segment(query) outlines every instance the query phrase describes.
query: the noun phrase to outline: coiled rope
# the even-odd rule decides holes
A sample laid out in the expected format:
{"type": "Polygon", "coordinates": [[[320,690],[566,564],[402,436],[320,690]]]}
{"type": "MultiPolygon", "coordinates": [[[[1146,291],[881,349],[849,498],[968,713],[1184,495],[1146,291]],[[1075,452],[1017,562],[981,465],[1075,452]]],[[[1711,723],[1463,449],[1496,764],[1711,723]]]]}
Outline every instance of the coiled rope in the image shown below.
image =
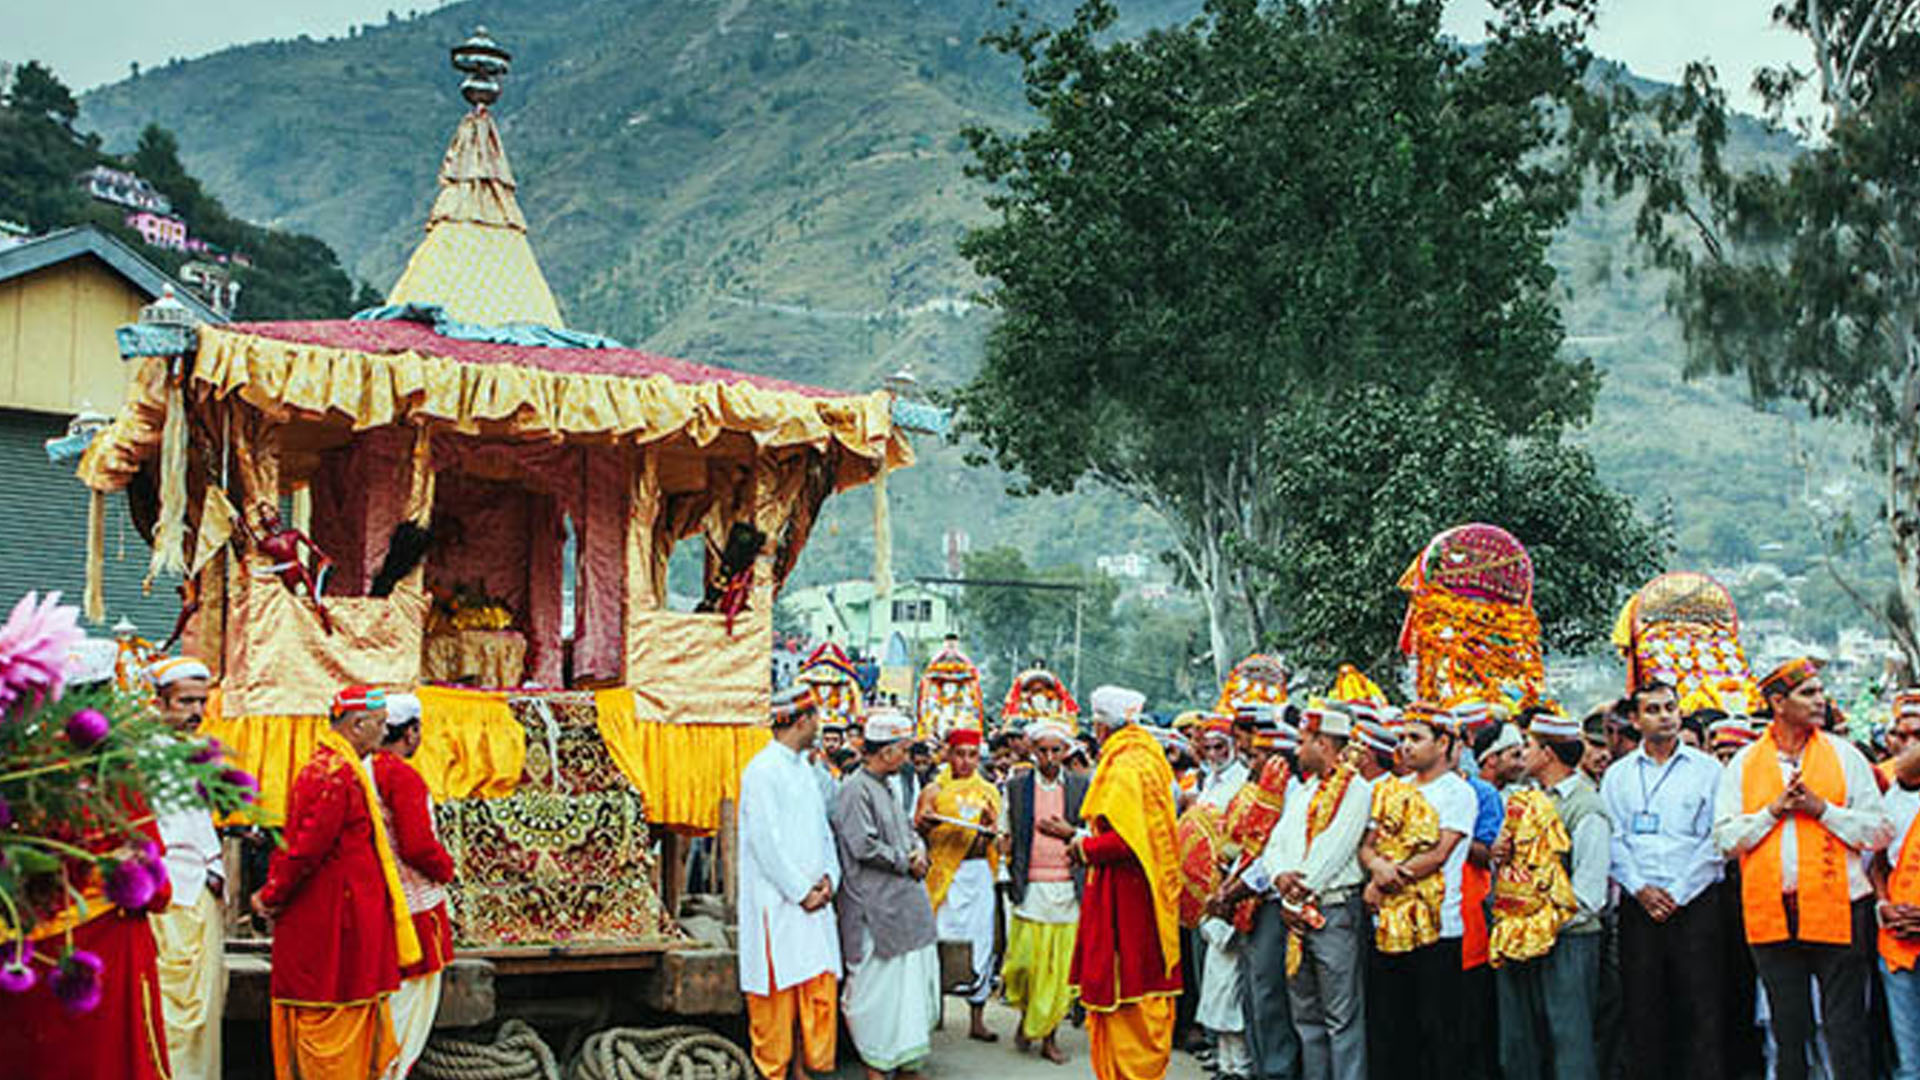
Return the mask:
{"type": "Polygon", "coordinates": [[[569,1080],[751,1080],[756,1074],[750,1058],[741,1047],[702,1026],[676,1026],[654,1029],[611,1027],[588,1038],[569,1072],[569,1080]]]}
{"type": "Polygon", "coordinates": [[[561,1080],[561,1072],[552,1051],[531,1026],[517,1019],[509,1019],[500,1026],[491,1043],[477,1043],[437,1036],[428,1044],[411,1074],[421,1080],[561,1080]]]}

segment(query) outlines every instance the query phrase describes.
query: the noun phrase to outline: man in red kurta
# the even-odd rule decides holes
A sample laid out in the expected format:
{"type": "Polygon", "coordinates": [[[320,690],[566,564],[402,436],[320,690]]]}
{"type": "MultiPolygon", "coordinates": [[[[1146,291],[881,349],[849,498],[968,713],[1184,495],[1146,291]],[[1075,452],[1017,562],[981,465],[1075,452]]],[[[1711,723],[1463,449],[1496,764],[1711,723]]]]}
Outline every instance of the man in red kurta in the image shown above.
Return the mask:
{"type": "Polygon", "coordinates": [[[253,896],[254,909],[274,922],[271,982],[272,1032],[278,1080],[380,1080],[397,1057],[387,998],[398,986],[401,966],[418,962],[421,954],[383,825],[372,779],[362,761],[385,737],[385,698],[380,690],[354,686],[335,695],[330,726],[291,788],[281,850],[274,853],[266,885],[253,896]]]}
{"type": "Polygon", "coordinates": [[[1145,703],[1141,694],[1115,687],[1102,687],[1090,697],[1097,732],[1103,736],[1102,754],[1081,810],[1092,831],[1073,840],[1070,854],[1089,868],[1069,977],[1087,1011],[1091,1065],[1098,1080],[1143,1080],[1165,1076],[1172,1045],[1175,1001],[1182,987],[1179,965],[1177,900],[1180,888],[1173,794],[1175,780],[1156,739],[1132,723],[1145,703]]]}
{"type": "Polygon", "coordinates": [[[422,953],[420,961],[401,970],[401,984],[391,1001],[392,1022],[400,1049],[397,1076],[407,1076],[430,1038],[440,998],[441,971],[452,958],[452,939],[445,887],[454,878],[454,862],[436,836],[428,785],[409,762],[421,742],[421,709],[418,698],[410,694],[389,694],[385,738],[381,750],[374,755],[372,768],[402,885],[422,953]]]}

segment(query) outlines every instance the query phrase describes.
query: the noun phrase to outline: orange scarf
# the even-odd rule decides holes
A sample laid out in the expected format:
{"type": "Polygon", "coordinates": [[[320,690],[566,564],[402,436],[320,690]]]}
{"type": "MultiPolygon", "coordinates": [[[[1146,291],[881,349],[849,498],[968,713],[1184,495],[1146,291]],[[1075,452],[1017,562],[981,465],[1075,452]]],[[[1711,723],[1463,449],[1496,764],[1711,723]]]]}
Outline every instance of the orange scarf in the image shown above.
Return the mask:
{"type": "MultiPolygon", "coordinates": [[[[1314,840],[1329,826],[1336,815],[1355,775],[1352,765],[1342,762],[1315,792],[1308,802],[1304,850],[1310,852],[1314,840]]],[[[1297,974],[1303,959],[1303,942],[1298,931],[1289,931],[1286,955],[1286,972],[1289,977],[1297,974]]]]}
{"type": "Polygon", "coordinates": [[[381,800],[371,775],[351,746],[337,731],[327,727],[320,735],[319,743],[341,757],[344,767],[351,768],[360,784],[371,821],[377,854],[388,895],[400,966],[404,968],[419,962],[422,956],[420,943],[399,877],[398,868],[385,827],[381,800]]]}
{"type": "Polygon", "coordinates": [[[1098,817],[1119,834],[1142,867],[1153,897],[1158,938],[1168,974],[1177,969],[1180,961],[1178,922],[1182,878],[1173,802],[1174,777],[1157,740],[1139,726],[1128,725],[1111,734],[1102,749],[1100,761],[1081,806],[1082,819],[1091,822],[1098,817]]]}
{"type": "MultiPolygon", "coordinates": [[[[1790,940],[1782,888],[1782,830],[1789,822],[1796,831],[1798,876],[1798,941],[1845,945],[1851,942],[1851,914],[1845,845],[1813,819],[1796,814],[1775,824],[1763,840],[1741,857],[1743,911],[1749,944],[1767,944],[1790,940]]],[[[1742,773],[1742,810],[1748,814],[1762,811],[1784,791],[1774,730],[1771,725],[1749,752],[1742,773]]],[[[1825,734],[1815,731],[1802,752],[1801,771],[1806,788],[1831,804],[1846,804],[1846,782],[1837,753],[1825,734]]]]}
{"type": "MultiPolygon", "coordinates": [[[[1895,904],[1920,904],[1920,822],[1915,822],[1909,829],[1888,883],[1888,899],[1895,904]]],[[[1896,971],[1913,970],[1920,957],[1920,939],[1897,937],[1889,928],[1883,927],[1878,931],[1878,948],[1889,969],[1896,971]]]]}

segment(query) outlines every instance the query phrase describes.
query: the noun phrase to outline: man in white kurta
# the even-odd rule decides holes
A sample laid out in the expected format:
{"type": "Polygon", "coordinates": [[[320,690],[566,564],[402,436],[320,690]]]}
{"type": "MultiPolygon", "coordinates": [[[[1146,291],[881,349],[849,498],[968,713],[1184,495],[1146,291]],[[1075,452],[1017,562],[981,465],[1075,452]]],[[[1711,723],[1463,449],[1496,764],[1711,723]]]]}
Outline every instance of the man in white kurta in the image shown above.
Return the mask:
{"type": "Polygon", "coordinates": [[[774,739],[756,755],[743,772],[738,823],[739,976],[747,1006],[753,1060],[764,1080],[806,1078],[808,1069],[824,1072],[835,1068],[838,1023],[837,994],[841,968],[838,930],[832,901],[840,880],[840,868],[825,805],[806,753],[817,735],[818,705],[811,689],[801,688],[783,695],[773,708],[774,739]],[[802,1044],[796,1053],[795,1028],[802,1044]]]}
{"type": "MultiPolygon", "coordinates": [[[[1214,1039],[1214,1065],[1222,1080],[1249,1077],[1253,1064],[1245,1035],[1245,972],[1243,967],[1245,935],[1237,933],[1231,921],[1211,914],[1200,922],[1197,933],[1206,944],[1194,1021],[1214,1039]]],[[[1260,748],[1245,762],[1235,754],[1230,766],[1222,766],[1202,789],[1196,800],[1221,815],[1250,779],[1250,769],[1262,766],[1269,751],[1260,748]]],[[[1202,742],[1209,750],[1223,739],[1231,746],[1232,732],[1214,723],[1203,732],[1202,742]]]]}
{"type": "MultiPolygon", "coordinates": [[[[220,896],[225,878],[220,843],[210,812],[201,805],[167,813],[155,821],[165,848],[164,858],[173,894],[168,909],[149,918],[158,951],[158,970],[171,1073],[177,1080],[217,1080],[222,1071],[221,1040],[226,981],[224,962],[224,920],[220,896]]],[[[203,719],[212,675],[203,662],[185,656],[158,661],[149,671],[156,687],[156,704],[162,718],[180,735],[193,735],[203,719]]]]}

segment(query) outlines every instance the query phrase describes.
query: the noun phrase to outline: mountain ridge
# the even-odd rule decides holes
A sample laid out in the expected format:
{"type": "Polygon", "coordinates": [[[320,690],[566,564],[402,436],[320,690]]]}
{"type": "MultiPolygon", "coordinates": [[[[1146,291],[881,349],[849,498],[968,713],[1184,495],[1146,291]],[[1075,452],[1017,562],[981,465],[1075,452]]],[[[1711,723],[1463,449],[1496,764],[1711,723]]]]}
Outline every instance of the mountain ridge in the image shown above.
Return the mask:
{"type": "MultiPolygon", "coordinates": [[[[84,95],[82,121],[115,145],[155,120],[176,131],[186,163],[239,214],[321,236],[355,274],[383,289],[397,276],[430,205],[440,152],[462,109],[444,51],[482,22],[516,57],[497,113],[538,254],[570,323],[655,350],[844,389],[867,389],[906,364],[929,386],[953,386],[971,375],[990,314],[969,306],[978,283],[953,246],[967,224],[984,219],[983,188],[964,176],[963,125],[1011,127],[1030,122],[1013,63],[977,43],[1011,16],[990,0],[697,0],[687,3],[554,0],[536,7],[470,0],[328,41],[259,42],[166,67],[84,95]]],[[[1570,348],[1591,354],[1609,374],[1593,424],[1581,433],[1606,474],[1673,530],[1676,566],[1737,562],[1791,532],[1794,569],[1805,570],[1817,550],[1802,526],[1789,529],[1800,466],[1774,451],[1789,435],[1810,445],[1817,469],[1845,474],[1858,437],[1750,410],[1729,381],[1680,381],[1681,339],[1661,304],[1666,282],[1642,266],[1631,244],[1631,206],[1617,202],[1583,209],[1555,243],[1570,348]]],[[[960,448],[922,442],[923,463],[891,483],[900,572],[939,573],[943,534],[968,530],[976,547],[1018,543],[1036,566],[1091,561],[1093,554],[1164,546],[1164,533],[1145,511],[1100,492],[1059,499],[1009,500],[999,473],[963,467],[960,448]]],[[[805,582],[860,575],[868,568],[864,499],[830,502],[823,535],[800,568],[805,582]]],[[[1785,162],[1793,146],[1749,120],[1735,134],[1735,151],[1750,160],[1785,162]]],[[[1196,14],[1194,0],[1120,4],[1127,31],[1196,14]]],[[[1058,24],[1072,9],[1068,0],[1041,0],[1035,14],[1058,24]]]]}

